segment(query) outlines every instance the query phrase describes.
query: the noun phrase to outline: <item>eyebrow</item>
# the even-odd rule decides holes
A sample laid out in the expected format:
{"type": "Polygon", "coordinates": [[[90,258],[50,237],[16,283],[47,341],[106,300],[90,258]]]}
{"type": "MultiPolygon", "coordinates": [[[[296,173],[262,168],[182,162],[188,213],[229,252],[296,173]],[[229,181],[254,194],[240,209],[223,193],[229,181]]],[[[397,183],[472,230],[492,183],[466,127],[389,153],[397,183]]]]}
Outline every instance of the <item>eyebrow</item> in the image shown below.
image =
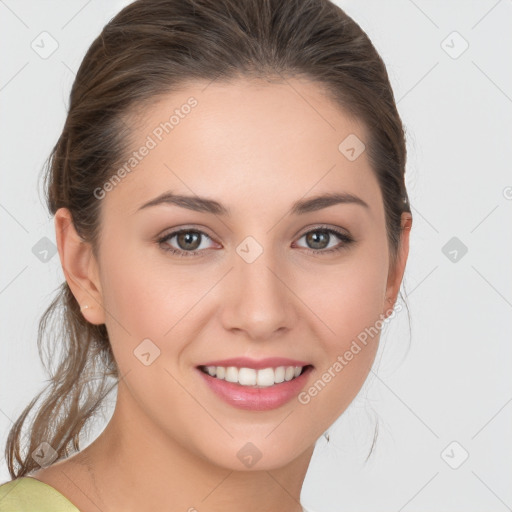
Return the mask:
{"type": "MultiPolygon", "coordinates": [[[[213,199],[196,196],[180,195],[170,191],[162,194],[142,205],[137,211],[150,207],[165,204],[176,205],[180,207],[199,212],[204,212],[218,215],[231,216],[231,210],[213,199]]],[[[300,215],[323,209],[338,204],[357,204],[369,210],[369,205],[359,197],[349,193],[329,193],[327,194],[317,195],[312,198],[299,200],[293,203],[289,213],[293,215],[300,215]]]]}

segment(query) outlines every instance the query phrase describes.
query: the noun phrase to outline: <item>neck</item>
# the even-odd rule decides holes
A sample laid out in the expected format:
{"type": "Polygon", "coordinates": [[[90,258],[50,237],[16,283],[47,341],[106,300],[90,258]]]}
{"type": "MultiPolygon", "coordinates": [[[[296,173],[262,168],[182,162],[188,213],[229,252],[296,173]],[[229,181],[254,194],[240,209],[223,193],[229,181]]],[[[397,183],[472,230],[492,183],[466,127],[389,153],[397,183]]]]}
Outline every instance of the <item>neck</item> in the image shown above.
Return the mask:
{"type": "Polygon", "coordinates": [[[124,388],[118,392],[116,408],[110,422],[100,436],[83,451],[93,477],[93,482],[105,511],[116,510],[136,510],[140,512],[163,510],[195,512],[238,512],[241,508],[246,512],[255,512],[263,510],[279,510],[283,512],[302,512],[300,493],[314,447],[312,446],[285,466],[269,470],[249,470],[243,471],[224,468],[195,453],[167,435],[139,409],[134,416],[134,405],[124,388]]]}

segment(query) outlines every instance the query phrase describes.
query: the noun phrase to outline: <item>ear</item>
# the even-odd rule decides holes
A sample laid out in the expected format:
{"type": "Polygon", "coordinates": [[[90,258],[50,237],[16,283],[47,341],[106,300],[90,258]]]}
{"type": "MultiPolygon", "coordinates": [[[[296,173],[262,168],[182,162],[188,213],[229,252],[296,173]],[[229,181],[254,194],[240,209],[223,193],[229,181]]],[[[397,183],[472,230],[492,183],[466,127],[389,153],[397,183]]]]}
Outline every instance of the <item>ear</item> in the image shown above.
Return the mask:
{"type": "Polygon", "coordinates": [[[55,214],[55,225],[57,246],[61,264],[66,280],[74,296],[81,307],[82,314],[90,323],[99,325],[105,323],[105,317],[97,261],[93,254],[91,245],[83,240],[76,232],[70,211],[66,208],[59,208],[55,214]]]}
{"type": "Polygon", "coordinates": [[[403,212],[401,218],[401,240],[397,256],[397,260],[394,266],[389,269],[387,286],[386,291],[386,296],[384,306],[384,315],[386,318],[391,314],[399,292],[404,273],[409,251],[409,239],[412,226],[412,215],[407,212],[403,212]]]}

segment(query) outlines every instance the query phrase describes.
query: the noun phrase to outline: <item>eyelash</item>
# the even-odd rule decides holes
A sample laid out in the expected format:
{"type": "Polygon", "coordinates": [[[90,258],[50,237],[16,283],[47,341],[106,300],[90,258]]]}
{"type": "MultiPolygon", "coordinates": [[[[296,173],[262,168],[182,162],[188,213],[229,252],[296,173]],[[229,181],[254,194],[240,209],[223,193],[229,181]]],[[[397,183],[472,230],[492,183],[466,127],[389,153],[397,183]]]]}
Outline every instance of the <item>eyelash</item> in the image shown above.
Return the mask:
{"type": "MultiPolygon", "coordinates": [[[[311,249],[305,248],[306,251],[316,255],[320,255],[337,252],[347,248],[351,244],[355,241],[352,237],[335,229],[323,226],[319,226],[302,234],[300,238],[313,232],[323,232],[334,235],[340,239],[343,243],[337,247],[321,250],[311,249]]],[[[165,242],[182,233],[193,232],[211,239],[206,233],[197,229],[185,228],[170,233],[157,240],[160,246],[165,242]]],[[[204,250],[194,251],[184,251],[172,248],[162,247],[163,250],[179,257],[186,257],[195,256],[204,250]]]]}

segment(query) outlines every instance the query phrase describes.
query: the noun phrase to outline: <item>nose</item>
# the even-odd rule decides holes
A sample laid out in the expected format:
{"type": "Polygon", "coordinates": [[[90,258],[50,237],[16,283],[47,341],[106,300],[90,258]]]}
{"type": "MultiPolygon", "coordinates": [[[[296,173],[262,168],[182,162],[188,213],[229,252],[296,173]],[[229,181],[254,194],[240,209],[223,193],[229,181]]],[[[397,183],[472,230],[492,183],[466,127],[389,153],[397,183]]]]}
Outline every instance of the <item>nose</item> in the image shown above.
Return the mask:
{"type": "Polygon", "coordinates": [[[234,257],[234,267],[225,280],[224,285],[221,317],[225,329],[232,331],[243,331],[249,339],[258,340],[264,340],[283,334],[297,324],[298,318],[293,287],[291,283],[290,270],[285,268],[284,262],[278,263],[270,250],[265,250],[255,261],[249,262],[245,260],[237,254],[234,257]]]}

